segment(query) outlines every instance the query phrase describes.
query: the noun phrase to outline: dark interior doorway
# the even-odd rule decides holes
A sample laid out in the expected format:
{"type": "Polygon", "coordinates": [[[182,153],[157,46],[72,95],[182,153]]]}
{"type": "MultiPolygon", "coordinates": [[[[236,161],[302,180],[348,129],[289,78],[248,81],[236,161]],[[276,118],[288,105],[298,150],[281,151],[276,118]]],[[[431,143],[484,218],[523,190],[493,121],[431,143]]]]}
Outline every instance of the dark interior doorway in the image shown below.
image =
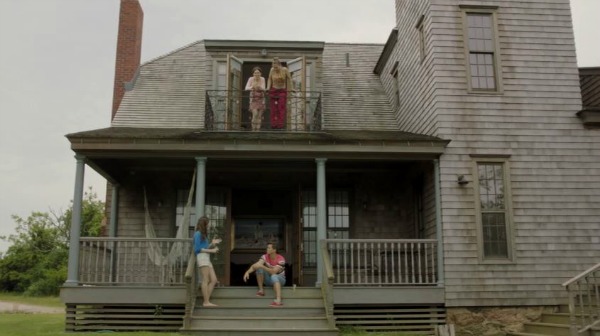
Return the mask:
{"type": "MultiPolygon", "coordinates": [[[[244,89],[248,80],[253,74],[252,69],[257,66],[261,69],[262,75],[265,79],[265,86],[267,82],[270,69],[273,61],[269,60],[262,62],[244,62],[242,68],[242,77],[243,87],[244,89]]],[[[241,125],[242,129],[247,130],[251,130],[251,114],[249,110],[249,95],[246,90],[243,96],[244,98],[242,102],[242,116],[241,125]]],[[[266,109],[263,115],[263,121],[260,129],[270,129],[270,117],[268,105],[268,99],[265,104],[267,104],[266,109]]],[[[286,62],[282,62],[282,66],[286,66],[286,62]]]]}
{"type": "Polygon", "coordinates": [[[252,274],[249,283],[244,283],[242,279],[244,272],[266,252],[266,242],[273,242],[278,244],[278,253],[284,256],[286,260],[286,286],[291,286],[294,278],[292,267],[293,262],[292,235],[294,216],[293,196],[289,189],[233,189],[231,201],[232,211],[232,231],[233,247],[231,254],[230,285],[235,286],[256,286],[255,274],[252,274]],[[259,228],[258,238],[253,230],[259,228]],[[256,238],[256,242],[249,241],[256,238]]]}

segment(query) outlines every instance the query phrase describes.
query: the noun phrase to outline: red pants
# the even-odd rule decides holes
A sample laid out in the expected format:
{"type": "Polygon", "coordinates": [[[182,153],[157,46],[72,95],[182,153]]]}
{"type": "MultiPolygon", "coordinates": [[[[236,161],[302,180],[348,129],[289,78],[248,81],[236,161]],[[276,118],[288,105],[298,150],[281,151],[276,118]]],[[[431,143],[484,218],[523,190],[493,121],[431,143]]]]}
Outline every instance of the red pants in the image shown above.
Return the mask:
{"type": "Polygon", "coordinates": [[[270,102],[269,101],[270,109],[270,114],[271,128],[276,129],[283,129],[285,125],[286,117],[287,89],[279,89],[271,88],[269,92],[270,102]]]}

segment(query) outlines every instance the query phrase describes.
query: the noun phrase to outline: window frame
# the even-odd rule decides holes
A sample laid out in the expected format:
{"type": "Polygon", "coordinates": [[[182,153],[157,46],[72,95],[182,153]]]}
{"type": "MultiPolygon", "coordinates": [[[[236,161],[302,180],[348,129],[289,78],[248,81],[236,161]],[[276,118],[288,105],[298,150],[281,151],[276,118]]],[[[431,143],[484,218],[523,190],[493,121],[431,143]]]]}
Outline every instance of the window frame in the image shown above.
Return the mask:
{"type": "Polygon", "coordinates": [[[510,175],[510,162],[508,156],[485,156],[471,155],[472,159],[473,182],[475,210],[475,221],[477,229],[477,244],[478,255],[480,263],[489,264],[511,264],[515,262],[514,227],[511,184],[510,175]],[[503,179],[505,207],[504,211],[505,217],[505,221],[507,257],[485,257],[484,252],[483,227],[482,217],[481,198],[479,184],[479,166],[482,164],[501,164],[503,169],[503,179]]]}
{"type": "Polygon", "coordinates": [[[466,71],[467,89],[468,93],[477,94],[502,94],[503,92],[502,70],[498,26],[498,6],[478,6],[460,5],[463,30],[463,36],[465,64],[466,71]],[[469,14],[487,14],[491,16],[492,23],[493,45],[492,59],[494,63],[493,65],[494,73],[495,89],[487,89],[473,88],[473,85],[471,75],[471,64],[470,59],[471,51],[469,47],[469,35],[468,18],[469,14]]]}
{"type": "Polygon", "coordinates": [[[418,44],[419,52],[419,61],[422,65],[426,57],[425,33],[424,28],[424,22],[425,16],[421,15],[416,24],[415,27],[417,30],[418,36],[418,40],[419,46],[418,44]]]}

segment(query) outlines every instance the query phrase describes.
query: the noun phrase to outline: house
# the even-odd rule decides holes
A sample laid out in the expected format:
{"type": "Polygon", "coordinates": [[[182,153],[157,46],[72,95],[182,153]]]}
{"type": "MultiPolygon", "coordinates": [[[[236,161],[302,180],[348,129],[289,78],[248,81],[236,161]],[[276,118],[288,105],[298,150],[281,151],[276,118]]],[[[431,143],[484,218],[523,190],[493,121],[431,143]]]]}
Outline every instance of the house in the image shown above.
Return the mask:
{"type": "MultiPolygon", "coordinates": [[[[291,41],[201,40],[139,65],[143,12],[137,0],[122,0],[111,127],[66,135],[77,158],[74,209],[80,208],[85,165],[107,178],[110,225],[107,238],[79,237],[79,214],[74,210],[68,277],[60,295],[67,306],[67,330],[134,329],[198,331],[207,320],[195,306],[196,280],[188,235],[198,216],[209,216],[213,233],[225,240],[214,263],[220,283],[215,296],[228,304],[240,303],[245,284],[240,281],[244,269],[258,257],[267,241],[275,241],[289,264],[286,298],[316,287],[329,328],[302,331],[327,334],[346,323],[369,330],[384,328],[432,333],[435,325],[449,323],[472,333],[484,318],[503,332],[516,332],[573,300],[597,309],[598,281],[600,254],[600,138],[598,127],[598,69],[577,70],[569,0],[396,0],[396,25],[384,45],[291,41]],[[269,96],[260,131],[250,129],[249,93],[242,88],[256,66],[266,75],[274,56],[280,58],[290,71],[294,90],[287,93],[285,129],[273,129],[269,96]],[[571,280],[576,286],[561,286],[571,280]]],[[[572,326],[586,332],[599,318],[593,313],[572,326]]]]}

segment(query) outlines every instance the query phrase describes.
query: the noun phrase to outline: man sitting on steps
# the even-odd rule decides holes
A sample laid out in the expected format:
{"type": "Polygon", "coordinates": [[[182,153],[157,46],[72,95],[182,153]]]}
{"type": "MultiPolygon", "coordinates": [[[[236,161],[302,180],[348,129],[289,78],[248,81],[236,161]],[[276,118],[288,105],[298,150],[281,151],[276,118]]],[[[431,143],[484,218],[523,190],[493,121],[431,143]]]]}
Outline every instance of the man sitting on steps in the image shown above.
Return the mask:
{"type": "Polygon", "coordinates": [[[275,300],[269,305],[272,307],[282,307],[281,294],[282,285],[283,287],[286,281],[285,274],[285,258],[277,253],[277,250],[273,243],[268,243],[266,250],[266,254],[262,255],[261,258],[246,271],[243,277],[244,283],[249,279],[250,273],[256,271],[256,275],[258,286],[257,296],[265,296],[263,285],[273,286],[275,294],[275,300]]]}

